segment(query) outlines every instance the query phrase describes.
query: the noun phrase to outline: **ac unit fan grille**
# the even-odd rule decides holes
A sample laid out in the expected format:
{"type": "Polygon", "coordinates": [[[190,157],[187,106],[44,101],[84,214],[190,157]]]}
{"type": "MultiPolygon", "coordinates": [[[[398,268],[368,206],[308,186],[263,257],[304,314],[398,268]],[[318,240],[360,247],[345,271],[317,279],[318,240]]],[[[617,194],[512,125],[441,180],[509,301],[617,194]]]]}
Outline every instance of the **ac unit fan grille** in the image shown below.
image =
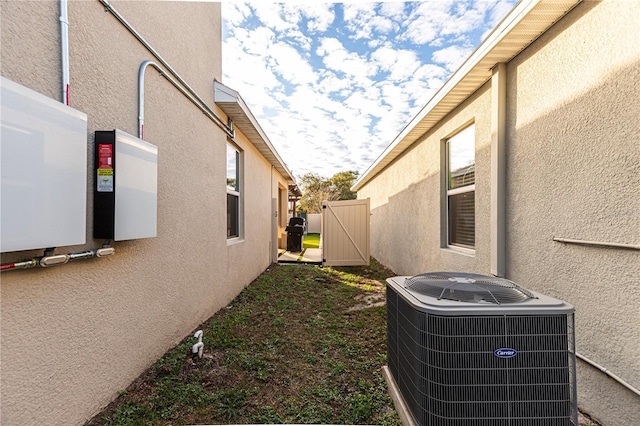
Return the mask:
{"type": "Polygon", "coordinates": [[[520,287],[512,281],[506,279],[489,277],[477,274],[461,273],[438,272],[416,275],[406,280],[405,287],[415,293],[440,299],[452,300],[470,303],[500,304],[507,303],[520,303],[535,298],[530,292],[520,287]]]}

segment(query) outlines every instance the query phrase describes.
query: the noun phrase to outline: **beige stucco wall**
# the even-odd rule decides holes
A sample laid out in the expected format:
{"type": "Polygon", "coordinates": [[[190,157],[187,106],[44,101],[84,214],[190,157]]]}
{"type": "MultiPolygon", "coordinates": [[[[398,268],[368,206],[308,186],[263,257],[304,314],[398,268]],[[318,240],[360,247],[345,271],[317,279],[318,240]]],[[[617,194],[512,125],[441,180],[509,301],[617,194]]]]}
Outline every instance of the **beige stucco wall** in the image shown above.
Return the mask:
{"type": "MultiPolygon", "coordinates": [[[[145,139],[159,147],[158,194],[158,225],[156,238],[112,243],[117,252],[113,257],[83,261],[47,269],[39,268],[1,274],[1,424],[81,424],[102,408],[146,368],[207,318],[225,305],[269,265],[271,236],[271,195],[288,184],[238,130],[235,142],[244,152],[244,239],[229,245],[226,238],[226,196],[225,181],[226,135],[154,70],[148,68],[145,81],[145,139]]],[[[93,131],[117,129],[137,135],[137,105],[138,69],[141,62],[153,57],[98,1],[70,1],[69,8],[71,106],[88,115],[88,169],[87,245],[57,248],[56,253],[69,253],[100,247],[102,241],[92,239],[93,157],[93,131]]],[[[221,4],[206,2],[148,2],[112,1],[113,5],[208,103],[213,106],[213,79],[221,80],[221,4]]],[[[60,100],[59,6],[57,1],[13,2],[1,1],[1,75],[41,93],[60,100]]],[[[42,255],[42,250],[2,254],[2,264],[42,255]]]]}
{"type": "MultiPolygon", "coordinates": [[[[506,210],[506,276],[524,286],[568,301],[575,306],[577,352],[603,366],[640,389],[640,278],[640,252],[613,248],[576,246],[552,241],[554,237],[632,244],[640,244],[640,125],[640,34],[637,24],[640,13],[640,3],[616,0],[600,2],[585,1],[507,65],[506,210]]],[[[362,189],[357,197],[372,199],[372,255],[401,275],[440,270],[459,270],[489,274],[490,142],[490,83],[488,83],[362,189]],[[441,140],[468,120],[476,121],[476,252],[472,258],[440,248],[440,152],[441,140]]],[[[578,364],[578,405],[606,425],[631,426],[640,423],[640,401],[636,395],[580,360],[578,364]]]]}
{"type": "Polygon", "coordinates": [[[490,126],[490,108],[491,96],[489,84],[485,84],[446,119],[412,146],[407,152],[358,192],[358,199],[371,198],[371,243],[372,255],[399,274],[412,274],[420,272],[453,269],[482,273],[489,269],[489,226],[476,226],[476,256],[461,251],[441,248],[440,215],[442,201],[440,192],[442,155],[444,148],[444,140],[470,124],[475,123],[476,141],[476,224],[488,224],[490,212],[489,193],[491,131],[490,126]],[[421,253],[416,257],[410,253],[421,253]]]}
{"type": "MultiPolygon", "coordinates": [[[[640,2],[609,1],[584,3],[509,64],[507,87],[508,129],[507,218],[507,270],[510,278],[570,302],[576,307],[577,352],[601,364],[640,390],[640,251],[568,245],[551,241],[555,237],[632,244],[640,244],[640,72],[640,2]]],[[[579,404],[607,425],[636,425],[640,420],[640,398],[581,362],[578,366],[579,404]]]]}

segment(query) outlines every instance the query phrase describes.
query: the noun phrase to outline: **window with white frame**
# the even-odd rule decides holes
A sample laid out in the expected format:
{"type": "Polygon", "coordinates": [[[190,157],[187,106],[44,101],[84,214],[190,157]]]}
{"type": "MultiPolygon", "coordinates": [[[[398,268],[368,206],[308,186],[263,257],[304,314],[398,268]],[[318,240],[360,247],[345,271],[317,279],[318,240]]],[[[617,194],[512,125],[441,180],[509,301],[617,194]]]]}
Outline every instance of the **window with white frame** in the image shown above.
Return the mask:
{"type": "Polygon", "coordinates": [[[227,239],[240,237],[241,199],[241,154],[236,147],[231,144],[227,143],[226,164],[226,177],[227,199],[227,239]]]}
{"type": "Polygon", "coordinates": [[[475,249],[475,126],[471,125],[458,133],[446,141],[447,193],[447,220],[448,226],[447,239],[447,245],[475,249]]]}

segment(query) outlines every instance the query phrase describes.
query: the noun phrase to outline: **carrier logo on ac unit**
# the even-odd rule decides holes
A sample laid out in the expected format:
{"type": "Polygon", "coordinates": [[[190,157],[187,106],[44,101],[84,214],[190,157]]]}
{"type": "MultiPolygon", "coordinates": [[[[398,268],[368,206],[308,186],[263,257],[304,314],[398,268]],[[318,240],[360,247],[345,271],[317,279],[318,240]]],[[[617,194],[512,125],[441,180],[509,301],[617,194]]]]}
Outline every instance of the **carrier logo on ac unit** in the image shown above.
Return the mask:
{"type": "Polygon", "coordinates": [[[510,348],[501,348],[494,350],[493,354],[497,357],[502,358],[511,358],[516,356],[518,352],[514,349],[510,348]]]}

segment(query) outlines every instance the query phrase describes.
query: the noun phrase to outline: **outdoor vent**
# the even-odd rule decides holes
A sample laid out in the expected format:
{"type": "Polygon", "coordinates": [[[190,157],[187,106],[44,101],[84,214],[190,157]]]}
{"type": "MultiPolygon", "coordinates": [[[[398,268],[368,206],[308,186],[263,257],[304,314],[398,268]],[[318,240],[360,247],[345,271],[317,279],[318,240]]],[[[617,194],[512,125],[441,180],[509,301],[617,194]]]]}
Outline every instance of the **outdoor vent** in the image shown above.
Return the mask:
{"type": "Polygon", "coordinates": [[[512,426],[516,425],[537,426],[578,425],[576,392],[573,307],[559,300],[527,290],[508,280],[474,274],[441,272],[407,277],[395,277],[387,280],[388,369],[416,424],[436,426],[512,426]]]}
{"type": "Polygon", "coordinates": [[[458,273],[443,272],[421,274],[408,279],[405,286],[410,288],[412,292],[441,299],[445,299],[473,303],[491,303],[495,304],[524,302],[535,297],[528,291],[509,280],[468,273],[464,274],[458,273]]]}

